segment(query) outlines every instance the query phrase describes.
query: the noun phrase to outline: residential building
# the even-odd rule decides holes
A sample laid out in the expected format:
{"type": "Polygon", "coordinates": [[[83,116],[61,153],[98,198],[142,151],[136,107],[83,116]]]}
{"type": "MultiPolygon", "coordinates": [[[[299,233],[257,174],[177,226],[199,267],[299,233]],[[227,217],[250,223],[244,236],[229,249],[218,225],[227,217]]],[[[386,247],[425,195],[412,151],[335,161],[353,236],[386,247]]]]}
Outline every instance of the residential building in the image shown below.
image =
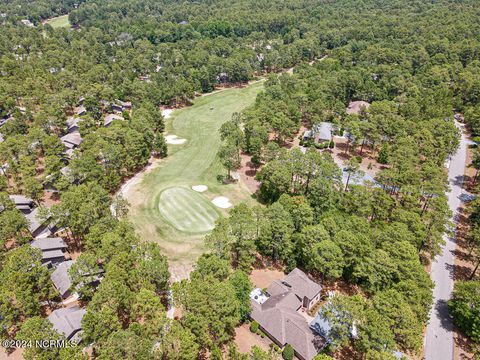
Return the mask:
{"type": "Polygon", "coordinates": [[[59,237],[51,238],[48,237],[44,238],[37,238],[29,244],[34,248],[40,249],[42,252],[42,264],[52,265],[60,263],[66,260],[65,258],[67,246],[63,240],[59,237]]]}
{"type": "Polygon", "coordinates": [[[65,135],[60,138],[61,142],[65,145],[66,148],[71,149],[77,148],[83,141],[79,131],[75,131],[65,135]]]}
{"type": "Polygon", "coordinates": [[[68,272],[73,264],[73,261],[65,261],[58,265],[51,275],[51,279],[55,287],[60,294],[63,299],[68,298],[72,293],[72,288],[71,290],[72,284],[71,279],[68,272]]]}
{"type": "Polygon", "coordinates": [[[29,198],[22,195],[10,195],[9,197],[12,202],[14,202],[16,208],[23,213],[26,214],[30,213],[33,210],[34,206],[33,200],[29,198]]]}
{"type": "Polygon", "coordinates": [[[122,121],[125,119],[121,116],[116,114],[107,114],[104,119],[104,126],[106,127],[110,126],[113,121],[118,120],[122,121]]]}
{"type": "Polygon", "coordinates": [[[48,219],[44,220],[40,218],[38,208],[35,208],[29,213],[24,214],[27,220],[29,230],[33,237],[48,237],[56,231],[56,226],[49,221],[48,219]]]}
{"type": "Polygon", "coordinates": [[[300,269],[295,269],[282,280],[274,280],[264,293],[261,289],[254,289],[250,294],[252,309],[251,318],[258,323],[261,330],[274,342],[281,347],[290,344],[294,349],[296,356],[302,360],[310,360],[322,350],[327,343],[325,338],[313,331],[309,324],[309,319],[306,311],[314,306],[320,299],[322,287],[313,281],[300,269]]]}
{"type": "Polygon", "coordinates": [[[53,327],[58,333],[62,334],[69,340],[73,339],[80,340],[81,338],[80,332],[82,328],[81,322],[87,310],[76,306],[73,307],[56,309],[48,316],[48,320],[52,323],[53,327]]]}

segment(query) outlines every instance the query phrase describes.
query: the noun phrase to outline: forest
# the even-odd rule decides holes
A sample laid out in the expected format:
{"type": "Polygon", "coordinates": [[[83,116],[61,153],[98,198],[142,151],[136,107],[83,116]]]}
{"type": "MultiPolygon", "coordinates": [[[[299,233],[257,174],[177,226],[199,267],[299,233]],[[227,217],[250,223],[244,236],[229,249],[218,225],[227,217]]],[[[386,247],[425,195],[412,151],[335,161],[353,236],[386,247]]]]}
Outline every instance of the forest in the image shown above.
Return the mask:
{"type": "MultiPolygon", "coordinates": [[[[236,327],[248,321],[252,285],[248,276],[259,256],[288,270],[299,267],[327,284],[344,283],[355,293],[336,296],[325,312],[335,335],[322,359],[337,358],[346,351],[355,359],[393,359],[395,350],[411,356],[421,355],[423,334],[432,302],[432,282],[425,268],[439,251],[451,217],[445,194],[449,184],[443,164],[458,147],[459,135],[453,121],[454,112],[462,113],[473,136],[480,136],[480,8],[475,0],[408,1],[404,0],[288,0],[280,2],[244,0],[173,1],[169,0],[0,1],[0,221],[0,334],[3,339],[60,339],[46,318],[46,312],[61,303],[39,251],[27,245],[32,239],[26,219],[7,195],[23,194],[45,209],[45,189],[54,189],[59,197],[42,216],[53,220],[65,233],[72,247],[81,253],[69,272],[86,312],[83,321],[83,344],[89,345],[91,356],[100,359],[276,359],[280,355],[254,347],[250,354],[240,354],[233,341],[236,327]],[[150,156],[167,157],[161,106],[185,106],[196,96],[222,86],[235,86],[265,76],[265,90],[258,96],[254,105],[235,117],[220,129],[223,143],[219,156],[228,171],[239,168],[239,155],[245,153],[258,168],[259,206],[236,205],[205,239],[209,252],[199,258],[189,279],[171,285],[167,259],[157,244],[141,242],[126,218],[128,204],[112,196],[125,180],[145,166],[150,156]],[[327,152],[286,150],[285,143],[297,137],[301,128],[323,121],[332,122],[336,130],[350,133],[349,152],[369,151],[384,166],[373,183],[342,185],[342,171],[327,152]],[[82,144],[69,156],[61,139],[71,133],[69,119],[78,115],[82,144]],[[103,120],[118,101],[131,103],[133,107],[107,128],[103,120]],[[68,13],[72,27],[55,29],[41,21],[68,13]],[[351,100],[367,101],[372,105],[358,115],[349,115],[344,111],[351,100]],[[166,310],[170,292],[183,317],[170,320],[166,310]],[[102,271],[102,283],[94,290],[84,276],[102,271]],[[352,340],[348,331],[354,321],[358,326],[358,337],[352,340]],[[294,66],[293,74],[283,72],[294,66]],[[81,106],[86,114],[76,114],[81,106]]],[[[450,307],[456,324],[474,344],[480,341],[479,294],[478,266],[480,259],[479,205],[475,201],[469,209],[471,258],[476,266],[470,280],[457,283],[450,307]]],[[[24,359],[87,359],[80,347],[23,350],[24,359]]],[[[354,159],[347,169],[354,178],[359,171],[354,159]]]]}

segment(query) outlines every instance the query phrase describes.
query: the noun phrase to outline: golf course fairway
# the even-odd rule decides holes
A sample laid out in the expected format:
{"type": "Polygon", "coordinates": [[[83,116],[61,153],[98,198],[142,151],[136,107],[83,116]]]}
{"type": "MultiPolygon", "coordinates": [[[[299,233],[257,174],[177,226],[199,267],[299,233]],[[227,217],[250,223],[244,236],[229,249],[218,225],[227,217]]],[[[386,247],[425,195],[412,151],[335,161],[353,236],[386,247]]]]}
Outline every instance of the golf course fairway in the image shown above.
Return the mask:
{"type": "Polygon", "coordinates": [[[213,227],[216,219],[227,214],[227,210],[215,206],[210,200],[220,196],[228,198],[233,205],[243,201],[253,201],[247,187],[241,182],[225,185],[218,181],[218,175],[225,175],[226,171],[218,161],[217,152],[221,143],[219,129],[223,123],[231,119],[233,113],[241,111],[253,103],[257,94],[263,89],[263,82],[259,81],[242,88],[231,88],[196,98],[192,106],[174,111],[166,122],[166,136],[176,136],[186,141],[168,145],[169,155],[153,164],[149,170],[137,175],[136,179],[122,190],[122,195],[130,204],[129,219],[133,224],[138,235],[144,240],[157,242],[169,260],[172,277],[177,279],[186,277],[197,257],[204,251],[203,238],[213,227]],[[206,192],[198,193],[190,188],[203,184],[209,188],[206,192]]]}

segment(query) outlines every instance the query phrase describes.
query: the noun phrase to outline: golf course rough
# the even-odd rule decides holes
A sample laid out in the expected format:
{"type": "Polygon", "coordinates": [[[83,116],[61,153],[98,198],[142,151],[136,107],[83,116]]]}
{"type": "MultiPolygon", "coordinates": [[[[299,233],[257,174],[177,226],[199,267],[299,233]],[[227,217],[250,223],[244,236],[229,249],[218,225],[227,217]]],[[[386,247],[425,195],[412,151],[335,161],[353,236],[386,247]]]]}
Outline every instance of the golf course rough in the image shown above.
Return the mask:
{"type": "Polygon", "coordinates": [[[218,218],[219,214],[215,208],[206,197],[192,190],[182,187],[170,187],[161,192],[158,201],[158,208],[161,216],[171,225],[180,231],[190,233],[205,233],[212,230],[215,226],[215,222],[218,218]]]}

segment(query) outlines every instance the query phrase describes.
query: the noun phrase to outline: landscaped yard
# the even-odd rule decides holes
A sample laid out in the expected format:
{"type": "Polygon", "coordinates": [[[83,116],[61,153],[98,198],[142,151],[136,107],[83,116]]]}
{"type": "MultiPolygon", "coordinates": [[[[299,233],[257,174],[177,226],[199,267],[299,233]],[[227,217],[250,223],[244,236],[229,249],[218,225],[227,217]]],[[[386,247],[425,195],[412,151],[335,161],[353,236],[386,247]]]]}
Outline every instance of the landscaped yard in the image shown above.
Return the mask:
{"type": "Polygon", "coordinates": [[[72,26],[71,25],[68,18],[69,17],[68,13],[67,15],[64,15],[49,19],[44,23],[47,24],[48,24],[54,28],[68,27],[72,26]]]}
{"type": "Polygon", "coordinates": [[[250,192],[243,182],[225,185],[218,181],[217,177],[226,173],[216,156],[220,144],[219,129],[224,122],[230,120],[233,112],[239,112],[252,103],[263,86],[260,81],[243,88],[231,88],[210,95],[197,98],[193,106],[174,111],[166,124],[166,135],[171,139],[176,139],[169,147],[169,156],[155,164],[150,170],[142,174],[141,178],[122,192],[123,196],[130,202],[131,206],[129,217],[142,239],[159,243],[170,262],[173,279],[185,277],[194,261],[204,250],[203,238],[208,231],[212,229],[215,221],[219,216],[226,215],[228,211],[214,205],[211,201],[216,199],[215,203],[220,206],[229,202],[234,205],[244,201],[253,201],[250,192]],[[203,185],[207,187],[206,191],[192,190],[192,186],[203,185]],[[177,139],[186,139],[185,143],[177,139]]]}

